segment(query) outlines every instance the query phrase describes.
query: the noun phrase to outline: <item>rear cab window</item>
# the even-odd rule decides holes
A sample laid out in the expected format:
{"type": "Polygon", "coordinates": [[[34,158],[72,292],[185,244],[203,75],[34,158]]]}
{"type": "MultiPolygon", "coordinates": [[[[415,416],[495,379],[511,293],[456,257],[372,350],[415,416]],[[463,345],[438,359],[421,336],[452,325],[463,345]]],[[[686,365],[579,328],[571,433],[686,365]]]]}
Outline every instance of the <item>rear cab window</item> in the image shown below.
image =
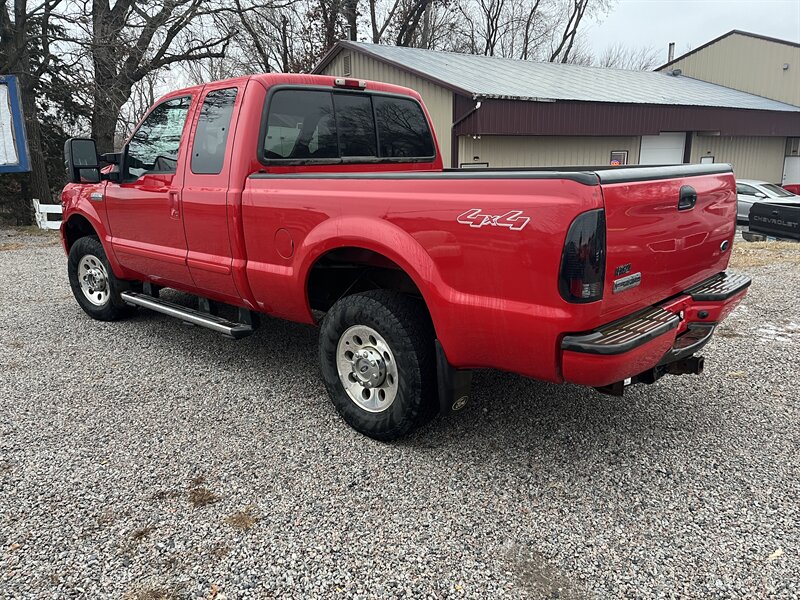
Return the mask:
{"type": "Polygon", "coordinates": [[[238,90],[235,87],[209,91],[202,104],[194,137],[191,162],[191,171],[195,174],[220,174],[224,164],[228,135],[238,90]]]}
{"type": "Polygon", "coordinates": [[[435,159],[435,145],[427,120],[420,104],[412,98],[374,92],[351,92],[314,88],[278,88],[269,95],[260,159],[266,164],[326,164],[368,162],[427,162],[435,159]]]}

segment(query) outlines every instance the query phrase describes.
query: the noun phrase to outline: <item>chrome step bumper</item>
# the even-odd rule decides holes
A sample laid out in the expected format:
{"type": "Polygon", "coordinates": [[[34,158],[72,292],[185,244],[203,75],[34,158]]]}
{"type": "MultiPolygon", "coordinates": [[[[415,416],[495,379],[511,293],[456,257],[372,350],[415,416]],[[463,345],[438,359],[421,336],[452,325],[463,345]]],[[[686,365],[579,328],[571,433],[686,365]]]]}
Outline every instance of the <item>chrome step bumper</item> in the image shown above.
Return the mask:
{"type": "Polygon", "coordinates": [[[694,301],[717,301],[726,300],[742,291],[750,286],[751,282],[751,278],[745,275],[740,274],[736,275],[722,272],[686,290],[685,293],[691,296],[694,301]]]}
{"type": "Polygon", "coordinates": [[[580,352],[605,355],[622,354],[658,337],[671,330],[677,328],[680,322],[680,316],[658,307],[651,307],[646,310],[611,323],[585,334],[571,335],[565,336],[562,341],[562,349],[580,352]]]}

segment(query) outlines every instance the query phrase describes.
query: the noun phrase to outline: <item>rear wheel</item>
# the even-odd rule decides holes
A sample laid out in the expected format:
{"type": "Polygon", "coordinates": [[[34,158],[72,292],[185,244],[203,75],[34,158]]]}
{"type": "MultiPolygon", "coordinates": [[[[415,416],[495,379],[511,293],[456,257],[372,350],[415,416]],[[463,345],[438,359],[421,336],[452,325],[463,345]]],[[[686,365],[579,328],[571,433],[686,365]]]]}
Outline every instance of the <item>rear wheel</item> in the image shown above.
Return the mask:
{"type": "Polygon", "coordinates": [[[433,329],[425,307],[419,300],[391,291],[378,290],[352,295],[339,300],[327,313],[321,325],[320,344],[321,369],[328,392],[337,410],[347,423],[363,434],[379,440],[390,440],[404,436],[434,415],[436,390],[433,329]]]}
{"type": "Polygon", "coordinates": [[[68,275],[73,294],[81,308],[92,318],[108,321],[122,318],[131,314],[135,309],[124,303],[120,297],[120,292],[129,289],[130,283],[115,278],[100,240],[93,236],[79,238],[71,247],[68,260],[68,275]]]}

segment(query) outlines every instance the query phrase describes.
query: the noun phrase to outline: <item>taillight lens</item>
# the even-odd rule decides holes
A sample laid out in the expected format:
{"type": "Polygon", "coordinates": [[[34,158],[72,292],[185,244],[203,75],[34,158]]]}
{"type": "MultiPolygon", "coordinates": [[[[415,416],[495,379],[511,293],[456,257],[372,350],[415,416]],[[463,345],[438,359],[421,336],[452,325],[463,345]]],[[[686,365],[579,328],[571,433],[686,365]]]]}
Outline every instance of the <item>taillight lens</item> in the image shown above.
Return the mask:
{"type": "Polygon", "coordinates": [[[562,256],[559,281],[559,291],[564,300],[573,303],[587,303],[602,299],[603,295],[605,271],[606,235],[605,213],[603,209],[597,209],[580,214],[572,223],[567,234],[562,256]]]}

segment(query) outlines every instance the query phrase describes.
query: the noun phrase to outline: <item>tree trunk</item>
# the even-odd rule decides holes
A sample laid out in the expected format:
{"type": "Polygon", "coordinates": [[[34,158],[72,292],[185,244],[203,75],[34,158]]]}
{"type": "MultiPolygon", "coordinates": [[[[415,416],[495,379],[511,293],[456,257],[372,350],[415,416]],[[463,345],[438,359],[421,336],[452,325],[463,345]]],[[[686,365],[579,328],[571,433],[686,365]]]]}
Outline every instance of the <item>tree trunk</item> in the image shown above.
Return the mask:
{"type": "Polygon", "coordinates": [[[352,41],[357,41],[357,32],[358,0],[345,0],[345,5],[344,10],[347,21],[348,29],[348,39],[352,41]]]}
{"type": "Polygon", "coordinates": [[[51,190],[42,148],[40,128],[38,117],[38,109],[36,105],[35,96],[30,88],[30,82],[26,81],[29,77],[25,75],[20,78],[21,84],[22,107],[24,115],[28,143],[30,166],[30,198],[25,198],[25,206],[21,207],[17,215],[17,221],[21,224],[27,225],[33,223],[33,211],[31,198],[35,198],[44,203],[50,203],[54,201],[51,190]]]}

